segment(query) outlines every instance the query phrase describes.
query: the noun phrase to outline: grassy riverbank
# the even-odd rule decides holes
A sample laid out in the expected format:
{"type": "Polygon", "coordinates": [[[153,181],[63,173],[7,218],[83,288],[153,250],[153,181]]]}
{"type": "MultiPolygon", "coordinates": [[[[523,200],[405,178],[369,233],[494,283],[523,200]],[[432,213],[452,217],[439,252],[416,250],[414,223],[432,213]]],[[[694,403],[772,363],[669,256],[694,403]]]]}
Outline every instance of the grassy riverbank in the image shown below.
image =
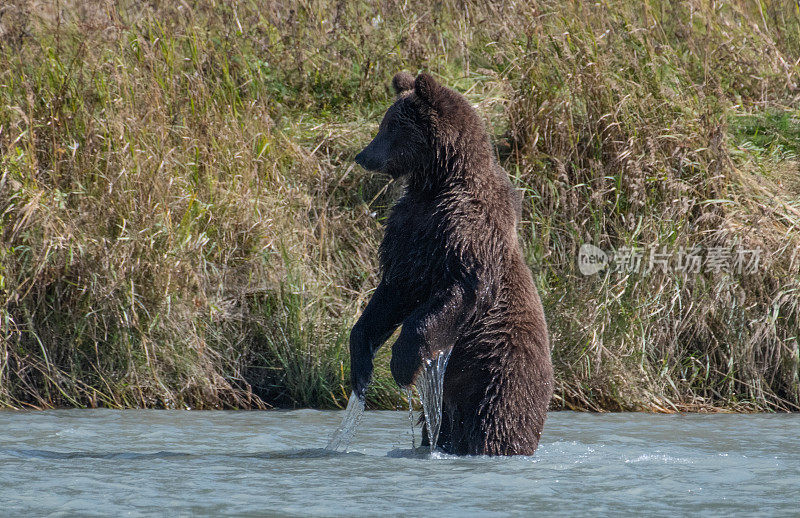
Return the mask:
{"type": "MultiPolygon", "coordinates": [[[[0,9],[0,407],[105,406],[191,407],[340,406],[348,388],[347,333],[377,283],[376,254],[383,219],[401,187],[356,167],[351,158],[370,138],[391,98],[387,84],[396,70],[428,70],[475,102],[494,135],[498,157],[526,197],[521,232],[551,328],[557,384],[553,407],[601,410],[800,410],[800,110],[800,14],[794,1],[636,1],[510,3],[504,7],[480,2],[383,2],[379,10],[364,2],[291,2],[13,1],[0,9]],[[672,254],[697,246],[730,254],[761,248],[755,272],[705,268],[698,273],[659,269],[581,275],[575,259],[583,242],[608,250],[634,247],[672,254]]],[[[394,408],[402,398],[388,374],[387,347],[383,348],[369,400],[374,407],[394,408]]]]}

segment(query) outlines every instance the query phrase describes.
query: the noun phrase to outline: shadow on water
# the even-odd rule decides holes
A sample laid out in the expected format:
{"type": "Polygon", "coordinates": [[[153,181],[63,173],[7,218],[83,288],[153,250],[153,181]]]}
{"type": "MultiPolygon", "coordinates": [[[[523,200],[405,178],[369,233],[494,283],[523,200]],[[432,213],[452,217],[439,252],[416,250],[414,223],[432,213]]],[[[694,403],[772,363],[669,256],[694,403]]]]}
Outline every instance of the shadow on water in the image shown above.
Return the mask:
{"type": "MultiPolygon", "coordinates": [[[[324,448],[305,449],[265,452],[240,453],[232,452],[221,452],[202,454],[183,452],[162,451],[145,453],[129,452],[83,452],[79,451],[67,452],[34,449],[16,450],[0,450],[0,456],[7,456],[28,459],[44,459],[59,460],[82,459],[115,460],[184,460],[218,458],[258,459],[267,460],[313,459],[357,457],[365,457],[365,453],[355,452],[342,452],[334,451],[324,448]]],[[[387,452],[386,457],[391,458],[424,459],[447,459],[459,457],[437,450],[432,453],[427,445],[414,448],[398,448],[387,452]]]]}
{"type": "Polygon", "coordinates": [[[19,458],[40,459],[90,459],[113,460],[142,460],[165,459],[204,459],[212,457],[243,458],[272,460],[277,459],[308,459],[353,456],[365,456],[357,452],[339,452],[321,448],[265,452],[241,453],[227,453],[223,452],[204,454],[197,454],[182,452],[161,451],[150,453],[122,452],[60,452],[44,450],[0,450],[0,455],[6,455],[19,458]]]}

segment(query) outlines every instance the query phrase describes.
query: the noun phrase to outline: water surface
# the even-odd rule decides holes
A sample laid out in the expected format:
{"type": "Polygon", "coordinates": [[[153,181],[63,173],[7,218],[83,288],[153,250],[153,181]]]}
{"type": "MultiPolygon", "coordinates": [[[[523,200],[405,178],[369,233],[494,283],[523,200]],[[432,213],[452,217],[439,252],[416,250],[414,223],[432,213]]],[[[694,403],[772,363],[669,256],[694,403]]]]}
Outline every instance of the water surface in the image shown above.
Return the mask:
{"type": "Polygon", "coordinates": [[[800,415],[677,415],[550,413],[537,455],[511,458],[460,457],[412,452],[408,412],[366,412],[348,453],[327,452],[324,447],[341,420],[341,413],[309,410],[245,412],[126,410],[59,410],[42,412],[0,412],[0,515],[190,515],[205,516],[232,515],[415,515],[436,516],[561,514],[712,515],[798,515],[800,482],[800,415]]]}

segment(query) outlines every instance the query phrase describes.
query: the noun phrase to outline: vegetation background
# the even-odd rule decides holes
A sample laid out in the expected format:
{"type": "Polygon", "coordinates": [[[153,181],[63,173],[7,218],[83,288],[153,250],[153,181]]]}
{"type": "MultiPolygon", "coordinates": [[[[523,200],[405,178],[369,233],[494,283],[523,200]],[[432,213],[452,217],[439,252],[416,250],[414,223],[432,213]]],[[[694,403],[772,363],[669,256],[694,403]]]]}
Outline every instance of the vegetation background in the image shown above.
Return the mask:
{"type": "MultiPolygon", "coordinates": [[[[473,101],[493,134],[498,159],[524,194],[523,242],[550,324],[557,384],[553,407],[592,410],[799,410],[800,406],[800,16],[795,0],[641,0],[480,2],[467,0],[298,1],[12,0],[0,6],[0,407],[37,408],[64,406],[240,408],[283,406],[341,407],[349,394],[347,336],[377,281],[377,248],[384,218],[403,187],[356,167],[351,158],[369,141],[392,97],[388,84],[396,71],[429,71],[473,101]],[[649,271],[581,276],[575,258],[583,242],[614,250],[627,246],[730,250],[763,248],[757,273],[649,271]]],[[[373,408],[396,408],[405,398],[390,379],[384,346],[368,401],[373,408]]]]}

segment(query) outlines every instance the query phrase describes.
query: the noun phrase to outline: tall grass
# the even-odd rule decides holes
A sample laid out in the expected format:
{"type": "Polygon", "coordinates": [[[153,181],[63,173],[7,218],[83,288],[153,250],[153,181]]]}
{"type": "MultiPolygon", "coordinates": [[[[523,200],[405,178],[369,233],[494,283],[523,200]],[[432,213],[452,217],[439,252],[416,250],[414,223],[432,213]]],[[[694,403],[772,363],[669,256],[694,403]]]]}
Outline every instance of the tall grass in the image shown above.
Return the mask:
{"type": "MultiPolygon", "coordinates": [[[[387,83],[397,70],[429,70],[472,100],[493,131],[498,157],[526,196],[521,232],[550,323],[558,383],[554,407],[602,410],[799,409],[800,249],[799,115],[800,17],[794,1],[664,2],[386,2],[273,2],[11,1],[0,12],[0,407],[101,406],[211,407],[342,406],[349,391],[347,335],[377,282],[376,251],[387,210],[403,187],[355,167],[351,158],[368,141],[391,98],[387,83]],[[576,266],[577,249],[587,241],[607,250],[624,246],[762,248],[763,267],[753,274],[652,272],[582,276],[576,266]]],[[[380,352],[369,404],[392,409],[403,399],[388,374],[388,346],[380,352]]]]}

